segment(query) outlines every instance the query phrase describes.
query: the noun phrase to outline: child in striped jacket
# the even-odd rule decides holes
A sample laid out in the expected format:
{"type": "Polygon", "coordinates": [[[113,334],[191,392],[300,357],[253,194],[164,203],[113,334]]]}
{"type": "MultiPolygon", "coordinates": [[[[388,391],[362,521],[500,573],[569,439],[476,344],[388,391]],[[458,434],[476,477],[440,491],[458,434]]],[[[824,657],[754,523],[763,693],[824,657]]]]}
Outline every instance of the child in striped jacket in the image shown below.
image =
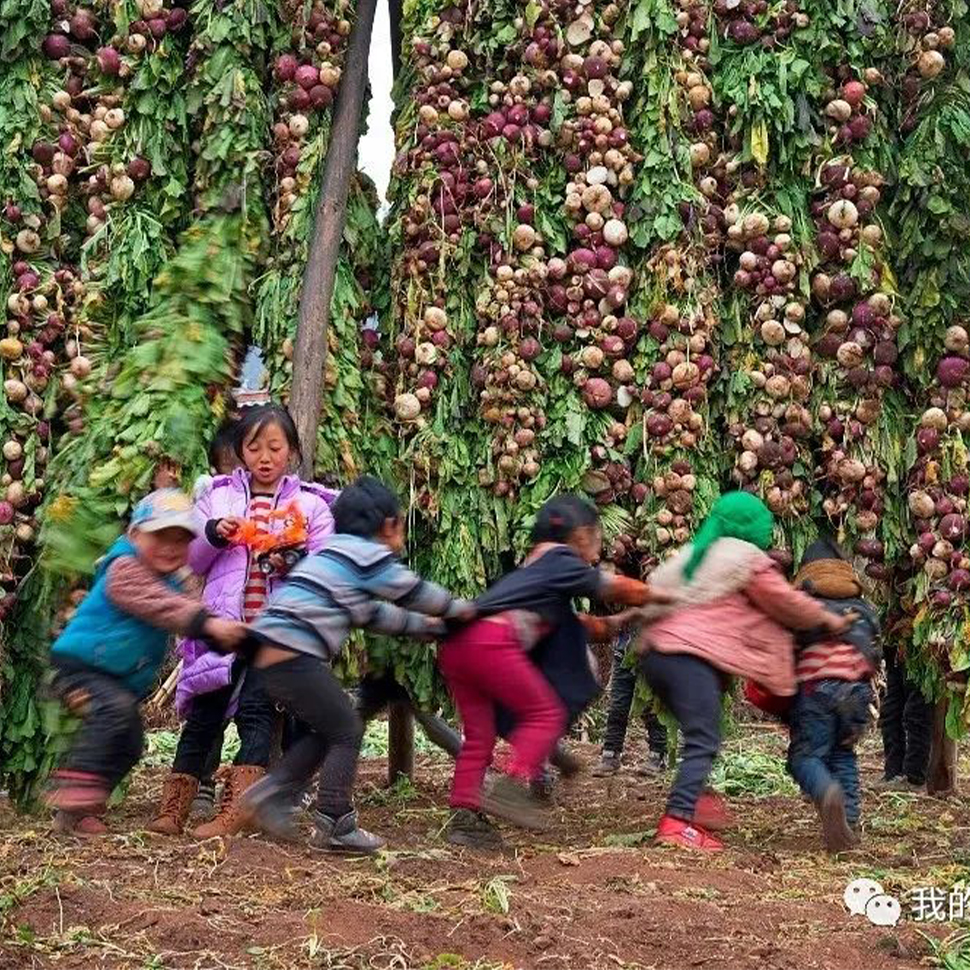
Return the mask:
{"type": "Polygon", "coordinates": [[[872,606],[862,598],[862,587],[849,562],[834,541],[822,538],[807,549],[793,584],[812,596],[831,612],[856,618],[854,623],[839,635],[816,630],[799,636],[795,668],[798,692],[790,713],[791,738],[788,758],[789,770],[807,796],[812,798],[820,815],[826,847],[833,853],[850,848],[858,842],[860,810],[860,785],[855,747],[867,727],[873,695],[870,680],[880,663],[878,618],[872,606]]]}
{"type": "Polygon", "coordinates": [[[446,590],[419,577],[397,560],[404,547],[404,517],[396,496],[378,480],[366,475],[341,492],[333,507],[336,532],[322,550],[301,560],[251,627],[259,643],[253,663],[271,700],[304,723],[309,730],[286,753],[276,768],[244,794],[244,811],[250,821],[270,834],[291,840],[296,835],[295,793],[305,789],[317,768],[320,773],[312,848],[365,854],[378,851],[384,840],[359,827],[351,797],[364,725],[330,668],[354,627],[388,635],[422,639],[444,636],[446,619],[471,619],[475,612],[473,604],[453,598],[446,590]]]}

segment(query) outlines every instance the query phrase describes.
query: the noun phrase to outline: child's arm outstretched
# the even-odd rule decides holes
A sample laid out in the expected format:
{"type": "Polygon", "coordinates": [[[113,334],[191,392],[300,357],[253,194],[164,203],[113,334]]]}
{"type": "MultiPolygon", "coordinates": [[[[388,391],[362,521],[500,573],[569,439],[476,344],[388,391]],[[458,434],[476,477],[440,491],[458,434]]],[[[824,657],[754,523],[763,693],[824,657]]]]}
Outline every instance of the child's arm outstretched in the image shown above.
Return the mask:
{"type": "Polygon", "coordinates": [[[442,636],[446,631],[445,619],[471,619],[474,615],[474,606],[470,602],[455,598],[445,589],[434,583],[423,579],[398,561],[391,561],[367,582],[367,589],[357,589],[351,594],[345,594],[342,605],[349,613],[354,624],[378,633],[419,638],[442,636]]]}
{"type": "Polygon", "coordinates": [[[106,595],[117,608],[158,628],[187,637],[213,640],[223,647],[232,648],[243,640],[247,629],[244,624],[212,616],[191,597],[174,590],[159,579],[158,575],[133,556],[124,556],[112,562],[106,574],[106,595]]]}
{"type": "Polygon", "coordinates": [[[820,629],[832,634],[844,632],[857,619],[853,615],[841,616],[829,611],[809,595],[793,587],[774,566],[757,572],[744,589],[745,594],[758,609],[781,625],[793,630],[804,631],[820,629]]]}
{"type": "Polygon", "coordinates": [[[435,583],[422,578],[397,560],[388,563],[373,580],[370,590],[373,594],[404,610],[432,617],[468,620],[475,616],[475,606],[469,601],[453,597],[447,590],[435,583]]]}

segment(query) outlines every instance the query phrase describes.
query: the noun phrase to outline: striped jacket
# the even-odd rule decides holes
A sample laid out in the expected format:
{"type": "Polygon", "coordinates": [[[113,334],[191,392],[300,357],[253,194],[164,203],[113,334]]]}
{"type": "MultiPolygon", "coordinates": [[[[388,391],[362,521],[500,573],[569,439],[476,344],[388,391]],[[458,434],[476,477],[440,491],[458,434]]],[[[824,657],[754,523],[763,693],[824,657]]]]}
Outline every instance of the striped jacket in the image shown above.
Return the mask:
{"type": "Polygon", "coordinates": [[[452,618],[471,607],[467,601],[454,599],[444,588],[423,580],[400,562],[385,544],[350,534],[334,534],[322,550],[303,559],[288,575],[286,580],[270,597],[269,603],[251,626],[260,637],[298,652],[313,655],[329,661],[340,652],[352,628],[359,627],[383,634],[418,638],[445,634],[444,619],[452,618]]]}

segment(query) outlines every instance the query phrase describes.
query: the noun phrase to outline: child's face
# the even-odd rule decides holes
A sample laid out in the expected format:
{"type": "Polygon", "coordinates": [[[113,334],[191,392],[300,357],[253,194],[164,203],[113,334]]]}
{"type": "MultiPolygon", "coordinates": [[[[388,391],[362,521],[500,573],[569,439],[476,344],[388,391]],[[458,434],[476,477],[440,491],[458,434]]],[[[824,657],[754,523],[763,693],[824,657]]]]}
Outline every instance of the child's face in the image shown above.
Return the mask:
{"type": "Polygon", "coordinates": [[[168,528],[146,533],[136,529],[131,533],[131,540],[138,550],[139,558],[156,573],[165,574],[176,572],[187,564],[189,547],[193,537],[191,533],[181,528],[168,528]]]}
{"type": "Polygon", "coordinates": [[[570,534],[568,544],[588,563],[593,564],[599,561],[602,550],[602,531],[599,525],[579,527],[570,534]]]}
{"type": "Polygon", "coordinates": [[[405,546],[405,524],[403,516],[391,519],[386,519],[377,534],[376,539],[386,545],[396,554],[403,553],[405,546]]]}
{"type": "Polygon", "coordinates": [[[273,488],[289,469],[292,455],[289,444],[281,428],[275,423],[269,421],[243,443],[243,460],[255,483],[264,488],[273,488]]]}

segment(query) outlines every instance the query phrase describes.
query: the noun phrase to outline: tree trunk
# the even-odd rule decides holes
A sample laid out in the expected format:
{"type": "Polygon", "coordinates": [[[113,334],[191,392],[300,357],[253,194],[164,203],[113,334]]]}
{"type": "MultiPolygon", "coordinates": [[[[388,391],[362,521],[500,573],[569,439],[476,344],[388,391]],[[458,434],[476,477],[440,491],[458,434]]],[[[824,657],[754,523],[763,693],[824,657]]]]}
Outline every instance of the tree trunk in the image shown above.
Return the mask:
{"type": "Polygon", "coordinates": [[[377,0],[358,0],[355,19],[334,111],[334,117],[310,246],[302,285],[298,325],[293,357],[294,363],[290,409],[297,427],[303,451],[301,471],[304,478],[313,478],[318,424],[322,401],[329,318],[338,257],[344,231],[348,193],[356,165],[357,147],[367,80],[368,56],[377,0]]]}
{"type": "Polygon", "coordinates": [[[928,762],[926,783],[927,791],[930,795],[945,796],[956,792],[956,741],[947,735],[945,725],[948,698],[945,697],[938,701],[935,708],[930,752],[928,762]]]}
{"type": "Polygon", "coordinates": [[[389,726],[388,763],[388,776],[389,784],[394,784],[402,775],[413,780],[414,766],[414,720],[409,703],[405,701],[394,701],[389,706],[388,712],[389,726]]]}

